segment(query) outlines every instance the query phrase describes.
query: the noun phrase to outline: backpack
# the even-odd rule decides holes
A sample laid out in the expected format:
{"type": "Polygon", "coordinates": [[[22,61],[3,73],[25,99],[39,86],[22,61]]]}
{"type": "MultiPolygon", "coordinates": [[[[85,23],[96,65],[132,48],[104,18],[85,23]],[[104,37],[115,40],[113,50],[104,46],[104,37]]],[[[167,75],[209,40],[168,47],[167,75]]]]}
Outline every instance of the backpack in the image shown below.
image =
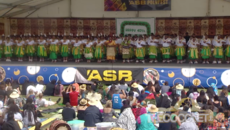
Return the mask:
{"type": "Polygon", "coordinates": [[[58,84],[55,88],[55,95],[60,95],[60,93],[61,89],[60,91],[61,85],[58,84]]]}

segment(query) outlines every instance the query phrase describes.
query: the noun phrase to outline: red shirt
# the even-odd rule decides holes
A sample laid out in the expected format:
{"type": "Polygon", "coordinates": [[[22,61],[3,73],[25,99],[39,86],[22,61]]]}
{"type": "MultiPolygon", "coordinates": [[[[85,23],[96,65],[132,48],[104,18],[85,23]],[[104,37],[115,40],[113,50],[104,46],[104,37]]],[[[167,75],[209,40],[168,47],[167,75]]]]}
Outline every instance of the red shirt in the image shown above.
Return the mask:
{"type": "Polygon", "coordinates": [[[78,95],[79,93],[75,91],[69,93],[70,102],[71,106],[78,106],[78,95]]]}

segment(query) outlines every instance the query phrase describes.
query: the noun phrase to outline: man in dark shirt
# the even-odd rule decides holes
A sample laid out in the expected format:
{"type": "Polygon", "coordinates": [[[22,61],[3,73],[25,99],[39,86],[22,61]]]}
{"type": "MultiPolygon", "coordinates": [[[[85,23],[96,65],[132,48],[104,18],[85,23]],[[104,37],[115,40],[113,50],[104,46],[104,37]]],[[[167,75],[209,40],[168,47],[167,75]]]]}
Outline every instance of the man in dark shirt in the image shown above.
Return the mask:
{"type": "Polygon", "coordinates": [[[45,86],[47,87],[46,88],[43,94],[49,96],[54,96],[54,92],[56,81],[57,80],[53,80],[45,86]]]}
{"type": "Polygon", "coordinates": [[[169,91],[170,87],[171,86],[169,86],[167,81],[166,80],[164,84],[161,88],[161,93],[164,94],[162,93],[167,93],[169,91]]]}
{"type": "Polygon", "coordinates": [[[70,103],[66,103],[66,107],[64,108],[62,112],[62,116],[64,121],[70,121],[76,118],[76,113],[75,112],[71,107],[70,103]]]}

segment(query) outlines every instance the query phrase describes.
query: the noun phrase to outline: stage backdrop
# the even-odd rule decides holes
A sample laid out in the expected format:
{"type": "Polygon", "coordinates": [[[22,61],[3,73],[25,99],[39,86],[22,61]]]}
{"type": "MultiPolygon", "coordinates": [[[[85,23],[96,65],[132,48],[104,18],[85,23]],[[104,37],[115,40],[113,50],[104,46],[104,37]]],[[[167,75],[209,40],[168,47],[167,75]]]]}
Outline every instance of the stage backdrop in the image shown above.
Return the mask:
{"type": "Polygon", "coordinates": [[[122,34],[126,35],[127,34],[134,34],[141,35],[146,34],[150,35],[150,34],[155,32],[155,18],[126,18],[128,19],[123,18],[120,18],[116,19],[116,21],[117,35],[122,34]]]}
{"type": "Polygon", "coordinates": [[[169,85],[172,86],[176,84],[177,83],[179,83],[187,87],[195,85],[195,86],[204,87],[208,87],[213,83],[218,86],[217,87],[221,88],[224,84],[226,86],[230,85],[230,69],[212,69],[194,68],[145,68],[145,69],[143,73],[144,80],[143,78],[143,83],[147,85],[148,81],[154,81],[152,82],[158,81],[162,86],[165,81],[168,81],[169,85]]]}
{"type": "Polygon", "coordinates": [[[171,0],[104,0],[104,10],[107,11],[147,11],[147,10],[151,11],[156,10],[171,10],[171,0]]]}

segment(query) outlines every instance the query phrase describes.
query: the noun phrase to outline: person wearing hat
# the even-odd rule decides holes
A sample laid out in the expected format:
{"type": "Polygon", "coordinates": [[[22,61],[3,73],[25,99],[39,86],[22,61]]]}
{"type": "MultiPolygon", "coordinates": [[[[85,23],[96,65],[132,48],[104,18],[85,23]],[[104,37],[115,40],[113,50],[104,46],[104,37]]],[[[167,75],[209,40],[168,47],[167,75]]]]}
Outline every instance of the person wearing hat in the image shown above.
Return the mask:
{"type": "Polygon", "coordinates": [[[40,59],[40,62],[44,62],[44,58],[47,57],[47,48],[45,47],[46,43],[46,40],[45,40],[43,35],[41,35],[39,40],[38,40],[37,55],[40,59]]]}
{"type": "Polygon", "coordinates": [[[157,49],[159,43],[159,39],[157,39],[155,35],[151,35],[150,39],[146,42],[148,42],[148,48],[149,46],[148,52],[150,60],[150,61],[148,62],[153,63],[153,60],[155,63],[158,62],[157,59],[157,54],[158,56],[157,49]]]}
{"type": "Polygon", "coordinates": [[[131,42],[128,38],[126,34],[124,40],[121,44],[122,48],[122,55],[123,63],[125,63],[127,61],[129,64],[129,59],[131,58],[130,55],[130,46],[131,42]]]}
{"type": "Polygon", "coordinates": [[[224,55],[223,50],[223,44],[226,42],[220,37],[222,36],[218,35],[214,37],[213,42],[214,49],[213,56],[214,57],[213,64],[216,64],[218,61],[218,64],[221,64],[221,62],[224,56],[223,53],[224,55]]]}
{"type": "Polygon", "coordinates": [[[22,108],[23,107],[22,100],[19,96],[20,96],[18,93],[18,92],[15,88],[9,96],[9,98],[14,99],[16,105],[20,108],[22,108]]]}
{"type": "Polygon", "coordinates": [[[94,41],[92,36],[91,38],[88,34],[88,39],[85,44],[84,55],[87,60],[88,63],[90,63],[92,58],[93,58],[93,47],[92,49],[93,45],[94,41]]]}
{"type": "Polygon", "coordinates": [[[112,36],[109,36],[108,42],[107,40],[106,42],[107,50],[106,48],[107,52],[106,51],[107,60],[110,62],[114,62],[115,61],[116,51],[116,45],[115,40],[112,39],[112,36]]]}
{"type": "Polygon", "coordinates": [[[30,62],[34,61],[33,60],[33,56],[35,56],[35,44],[36,44],[31,35],[29,35],[29,38],[26,42],[26,53],[28,57],[30,62]]]}
{"type": "Polygon", "coordinates": [[[135,83],[134,82],[131,86],[131,91],[135,92],[134,93],[134,97],[137,98],[139,97],[140,92],[138,88],[139,84],[135,83]]]}
{"type": "Polygon", "coordinates": [[[57,44],[60,42],[56,39],[55,35],[55,33],[49,41],[50,46],[49,47],[50,54],[49,57],[52,61],[52,62],[56,62],[57,60],[58,46],[57,44]]]}
{"type": "Polygon", "coordinates": [[[63,62],[67,62],[68,61],[69,49],[70,40],[67,39],[65,35],[63,36],[63,40],[60,41],[60,42],[62,46],[61,47],[61,55],[63,58],[63,62]]]}
{"type": "Polygon", "coordinates": [[[83,43],[81,39],[82,38],[77,35],[75,39],[76,40],[73,40],[72,44],[73,42],[72,54],[74,58],[76,63],[80,62],[80,60],[82,56],[82,46],[81,46],[83,43]]]}
{"type": "Polygon", "coordinates": [[[95,51],[94,55],[97,60],[98,63],[100,63],[102,58],[104,57],[103,54],[104,49],[103,48],[104,41],[102,40],[101,39],[100,34],[95,42],[96,46],[95,44],[96,48],[95,46],[95,51]]]}
{"type": "Polygon", "coordinates": [[[77,116],[78,120],[84,120],[85,115],[85,111],[87,107],[88,103],[88,102],[85,98],[81,98],[83,99],[80,99],[79,104],[77,107],[77,114],[78,112],[77,116]]]}
{"type": "Polygon", "coordinates": [[[86,108],[85,112],[84,121],[85,119],[84,126],[87,127],[96,127],[96,123],[99,123],[103,121],[102,117],[102,113],[101,113],[99,108],[97,106],[100,101],[100,95],[96,93],[89,93],[87,96],[89,106],[86,108]]]}
{"type": "Polygon", "coordinates": [[[6,58],[6,61],[11,61],[12,53],[13,55],[13,50],[12,45],[13,47],[13,43],[8,36],[7,38],[6,36],[6,40],[3,42],[4,46],[4,54],[6,58]]]}
{"type": "Polygon", "coordinates": [[[182,37],[182,35],[178,35],[180,36],[176,38],[176,51],[177,63],[180,64],[178,63],[183,63],[183,58],[185,55],[185,47],[183,46],[186,46],[186,42],[185,38],[182,37]]]}
{"type": "Polygon", "coordinates": [[[80,87],[80,96],[81,98],[85,98],[86,88],[86,84],[82,84],[80,87]]]}
{"type": "Polygon", "coordinates": [[[146,45],[145,41],[144,41],[142,36],[140,34],[139,39],[140,40],[135,41],[136,50],[135,55],[136,53],[136,59],[137,57],[136,63],[140,62],[139,61],[140,59],[142,63],[146,62],[144,61],[145,53],[145,49],[144,49],[146,45]]]}

